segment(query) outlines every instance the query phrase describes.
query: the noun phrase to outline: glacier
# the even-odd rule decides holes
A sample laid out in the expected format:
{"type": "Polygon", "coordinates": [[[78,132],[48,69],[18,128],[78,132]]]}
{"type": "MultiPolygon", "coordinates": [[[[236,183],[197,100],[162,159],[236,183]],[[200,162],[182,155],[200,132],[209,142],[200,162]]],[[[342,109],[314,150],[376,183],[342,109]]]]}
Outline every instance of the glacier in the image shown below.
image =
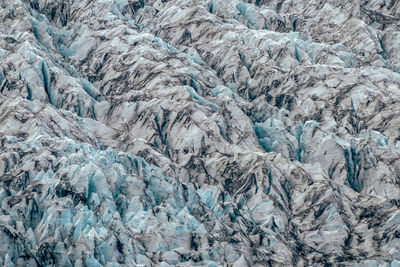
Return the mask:
{"type": "Polygon", "coordinates": [[[400,56],[400,2],[393,0],[342,1],[255,0],[0,0],[0,266],[346,266],[400,266],[400,56]]]}

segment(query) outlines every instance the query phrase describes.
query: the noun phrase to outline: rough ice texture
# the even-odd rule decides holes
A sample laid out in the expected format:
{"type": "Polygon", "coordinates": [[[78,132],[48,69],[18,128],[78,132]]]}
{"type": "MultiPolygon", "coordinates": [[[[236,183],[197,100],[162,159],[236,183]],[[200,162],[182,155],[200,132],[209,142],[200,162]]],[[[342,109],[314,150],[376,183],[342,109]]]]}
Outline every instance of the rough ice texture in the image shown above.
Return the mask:
{"type": "Polygon", "coordinates": [[[340,265],[369,266],[400,266],[400,15],[400,2],[393,0],[342,1],[248,0],[0,0],[0,266],[317,266],[340,265]]]}

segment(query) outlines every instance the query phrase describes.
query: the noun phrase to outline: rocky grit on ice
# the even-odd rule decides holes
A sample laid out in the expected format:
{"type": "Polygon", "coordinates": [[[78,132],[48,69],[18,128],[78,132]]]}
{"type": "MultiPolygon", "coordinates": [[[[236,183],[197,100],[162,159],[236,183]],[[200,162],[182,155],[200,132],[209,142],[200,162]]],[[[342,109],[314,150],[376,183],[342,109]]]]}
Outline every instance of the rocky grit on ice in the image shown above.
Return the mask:
{"type": "Polygon", "coordinates": [[[338,1],[259,0],[255,1],[222,0],[0,0],[0,264],[7,266],[325,266],[333,265],[376,266],[400,266],[400,3],[394,0],[338,1]]]}

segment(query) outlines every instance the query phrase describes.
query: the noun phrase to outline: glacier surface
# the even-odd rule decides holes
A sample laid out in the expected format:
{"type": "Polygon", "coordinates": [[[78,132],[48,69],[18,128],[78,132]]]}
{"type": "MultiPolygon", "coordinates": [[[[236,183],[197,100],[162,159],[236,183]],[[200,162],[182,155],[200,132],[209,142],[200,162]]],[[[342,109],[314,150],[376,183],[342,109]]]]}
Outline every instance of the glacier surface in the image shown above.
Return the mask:
{"type": "Polygon", "coordinates": [[[0,265],[9,266],[361,266],[400,266],[400,3],[395,0],[337,1],[259,0],[0,0],[0,265]]]}

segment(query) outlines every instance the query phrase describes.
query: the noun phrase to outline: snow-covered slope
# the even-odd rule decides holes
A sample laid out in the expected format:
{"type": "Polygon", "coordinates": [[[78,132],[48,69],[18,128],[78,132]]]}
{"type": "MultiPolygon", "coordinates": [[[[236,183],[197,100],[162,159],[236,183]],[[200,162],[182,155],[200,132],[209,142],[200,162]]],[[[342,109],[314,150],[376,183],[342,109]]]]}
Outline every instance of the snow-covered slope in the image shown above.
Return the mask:
{"type": "Polygon", "coordinates": [[[400,4],[397,0],[335,1],[264,0],[258,1],[220,0],[0,0],[0,264],[7,266],[332,266],[400,266],[400,4]]]}

